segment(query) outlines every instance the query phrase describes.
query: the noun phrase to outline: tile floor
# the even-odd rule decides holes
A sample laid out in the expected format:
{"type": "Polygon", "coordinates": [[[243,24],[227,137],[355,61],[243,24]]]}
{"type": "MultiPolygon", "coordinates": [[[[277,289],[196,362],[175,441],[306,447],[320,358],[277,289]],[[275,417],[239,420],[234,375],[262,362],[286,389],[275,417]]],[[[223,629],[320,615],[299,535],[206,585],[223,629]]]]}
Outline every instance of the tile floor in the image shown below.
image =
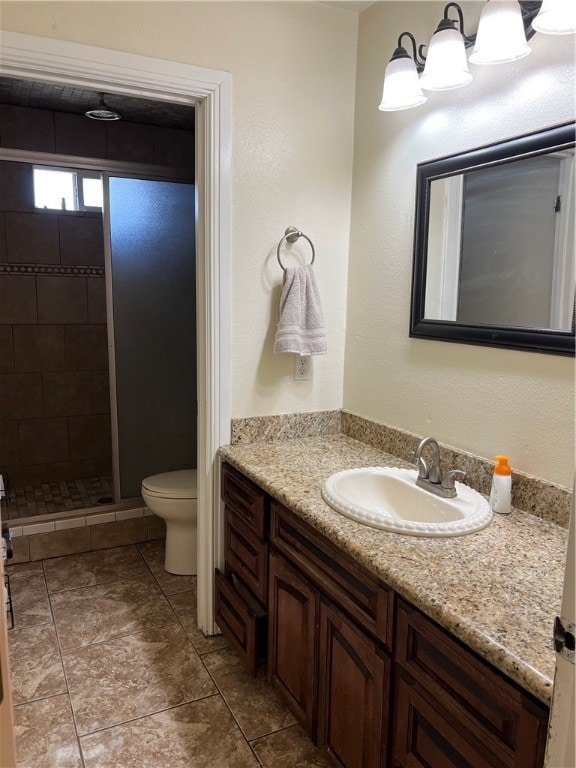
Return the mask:
{"type": "Polygon", "coordinates": [[[41,484],[42,485],[13,486],[11,494],[11,502],[3,511],[3,518],[8,519],[14,519],[103,506],[112,501],[113,494],[112,481],[111,477],[93,477],[75,480],[41,484]],[[110,502],[99,502],[99,499],[110,499],[110,502]]]}
{"type": "Polygon", "coordinates": [[[134,545],[62,557],[9,567],[15,614],[15,628],[9,632],[14,715],[19,768],[285,768],[324,768],[328,765],[260,674],[255,680],[246,673],[222,636],[206,637],[196,628],[196,578],[172,576],[162,569],[164,541],[156,540],[134,545]]]}

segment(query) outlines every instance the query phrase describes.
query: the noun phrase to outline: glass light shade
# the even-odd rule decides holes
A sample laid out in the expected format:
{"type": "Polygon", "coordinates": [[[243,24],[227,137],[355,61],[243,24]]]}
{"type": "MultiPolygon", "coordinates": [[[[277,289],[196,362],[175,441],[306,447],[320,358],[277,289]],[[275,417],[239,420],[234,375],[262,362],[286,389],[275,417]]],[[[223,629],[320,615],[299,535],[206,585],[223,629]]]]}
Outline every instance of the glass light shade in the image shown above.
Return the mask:
{"type": "Polygon", "coordinates": [[[420,79],[420,86],[426,90],[448,90],[465,86],[473,79],[468,69],[464,41],[462,35],[455,27],[451,29],[440,29],[436,31],[431,40],[428,50],[424,71],[420,79]]]}
{"type": "Polygon", "coordinates": [[[541,8],[538,14],[532,22],[533,29],[540,33],[562,35],[576,32],[576,5],[574,0],[543,0],[541,8]]]}
{"type": "Polygon", "coordinates": [[[394,58],[388,63],[385,72],[382,100],[378,108],[382,111],[394,111],[408,109],[418,106],[428,100],[422,92],[415,63],[412,58],[407,55],[399,58],[394,58]]]}
{"type": "Polygon", "coordinates": [[[518,0],[488,0],[482,11],[474,50],[469,59],[472,64],[496,64],[516,60],[529,54],[532,50],[527,43],[520,7],[518,0]]]}

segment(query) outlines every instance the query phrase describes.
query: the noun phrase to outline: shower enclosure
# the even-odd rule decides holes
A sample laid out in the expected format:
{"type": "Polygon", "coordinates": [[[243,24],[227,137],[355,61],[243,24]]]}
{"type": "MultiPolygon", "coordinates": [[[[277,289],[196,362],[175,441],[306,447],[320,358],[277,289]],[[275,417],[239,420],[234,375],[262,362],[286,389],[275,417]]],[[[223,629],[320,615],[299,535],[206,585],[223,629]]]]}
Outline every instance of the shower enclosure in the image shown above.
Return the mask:
{"type": "Polygon", "coordinates": [[[105,218],[105,229],[109,230],[107,267],[108,278],[108,319],[112,391],[115,395],[112,411],[114,490],[115,500],[139,496],[143,477],[162,472],[196,467],[196,351],[194,187],[189,184],[132,178],[109,177],[104,181],[108,194],[110,216],[105,218]]]}
{"type": "Polygon", "coordinates": [[[34,163],[1,161],[1,216],[5,221],[7,250],[0,254],[0,392],[0,471],[8,470],[12,479],[11,503],[3,513],[5,520],[86,509],[139,497],[141,478],[154,473],[196,466],[195,190],[191,183],[145,178],[140,173],[81,172],[92,181],[101,175],[104,195],[103,211],[42,208],[32,201],[33,165],[45,163],[39,155],[34,163]]]}

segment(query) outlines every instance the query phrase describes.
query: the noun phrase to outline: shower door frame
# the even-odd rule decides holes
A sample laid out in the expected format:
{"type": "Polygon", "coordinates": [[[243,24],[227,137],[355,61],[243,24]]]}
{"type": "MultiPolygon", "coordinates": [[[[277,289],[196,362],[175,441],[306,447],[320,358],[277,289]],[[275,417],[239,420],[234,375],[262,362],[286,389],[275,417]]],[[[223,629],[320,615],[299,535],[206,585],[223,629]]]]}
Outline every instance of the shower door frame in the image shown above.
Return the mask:
{"type": "Polygon", "coordinates": [[[12,32],[3,31],[0,64],[3,76],[47,81],[125,95],[195,106],[197,298],[198,446],[198,627],[209,635],[218,631],[214,619],[214,568],[223,564],[223,512],[220,497],[218,447],[230,441],[231,391],[230,385],[231,271],[231,95],[232,77],[230,73],[108,49],[12,32]]]}

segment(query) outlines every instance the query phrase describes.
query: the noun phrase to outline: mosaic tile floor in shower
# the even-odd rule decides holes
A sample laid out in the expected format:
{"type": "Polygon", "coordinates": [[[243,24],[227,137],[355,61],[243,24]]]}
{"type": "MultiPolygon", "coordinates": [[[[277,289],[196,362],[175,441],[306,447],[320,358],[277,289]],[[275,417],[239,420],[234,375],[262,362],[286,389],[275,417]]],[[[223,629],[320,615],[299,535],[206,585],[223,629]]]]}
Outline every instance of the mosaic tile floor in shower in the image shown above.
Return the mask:
{"type": "Polygon", "coordinates": [[[16,486],[12,488],[11,497],[11,503],[3,509],[2,515],[4,519],[14,519],[103,506],[113,501],[112,479],[108,477],[93,477],[69,481],[50,483],[34,486],[16,486]]]}

